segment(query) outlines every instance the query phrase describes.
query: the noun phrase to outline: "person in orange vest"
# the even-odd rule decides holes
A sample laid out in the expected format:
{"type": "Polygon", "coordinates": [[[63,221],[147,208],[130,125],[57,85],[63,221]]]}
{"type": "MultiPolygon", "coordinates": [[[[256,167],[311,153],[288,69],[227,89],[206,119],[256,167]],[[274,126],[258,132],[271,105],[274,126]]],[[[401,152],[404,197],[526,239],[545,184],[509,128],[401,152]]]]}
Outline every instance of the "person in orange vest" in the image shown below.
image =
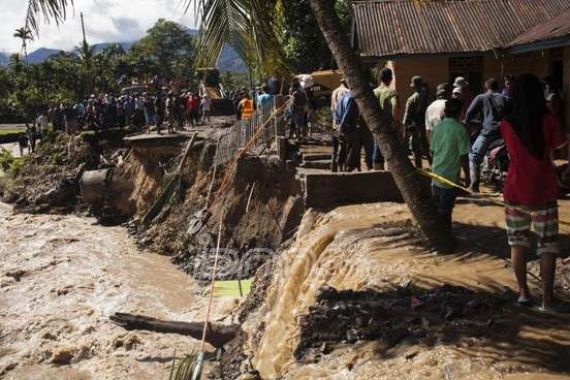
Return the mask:
{"type": "Polygon", "coordinates": [[[250,120],[253,118],[254,110],[254,106],[253,102],[250,97],[249,94],[245,94],[244,98],[242,99],[238,105],[238,112],[239,112],[241,116],[241,120],[250,120]]]}

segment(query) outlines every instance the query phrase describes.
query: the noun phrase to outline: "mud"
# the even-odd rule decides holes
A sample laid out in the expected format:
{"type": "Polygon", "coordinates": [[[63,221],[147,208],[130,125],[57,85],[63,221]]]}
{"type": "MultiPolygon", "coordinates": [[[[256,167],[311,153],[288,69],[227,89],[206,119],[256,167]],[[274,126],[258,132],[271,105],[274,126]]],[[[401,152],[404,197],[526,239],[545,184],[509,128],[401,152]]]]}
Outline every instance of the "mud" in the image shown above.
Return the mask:
{"type": "Polygon", "coordinates": [[[316,304],[309,308],[308,314],[301,316],[299,323],[301,330],[301,340],[295,352],[296,359],[306,362],[317,362],[320,356],[329,354],[338,343],[354,344],[359,341],[376,341],[386,350],[402,344],[422,345],[428,347],[441,343],[449,343],[469,338],[477,344],[485,344],[485,339],[500,337],[512,338],[514,327],[505,322],[508,311],[503,310],[509,305],[513,305],[516,298],[514,293],[507,289],[500,294],[478,293],[464,287],[446,285],[430,289],[418,289],[410,282],[406,287],[397,287],[390,292],[338,290],[331,288],[322,288],[316,298],[316,304]]]}
{"type": "Polygon", "coordinates": [[[159,223],[154,223],[146,230],[139,224],[138,239],[144,245],[162,254],[173,256],[175,263],[196,279],[209,281],[216,247],[219,221],[223,214],[222,248],[218,279],[243,279],[251,277],[261,265],[275,255],[281,243],[293,235],[304,211],[300,184],[295,177],[295,171],[285,166],[276,157],[268,156],[260,157],[250,156],[239,161],[224,192],[220,195],[215,195],[225,174],[223,168],[217,168],[214,176],[214,170],[208,157],[212,154],[211,146],[206,144],[198,155],[194,153],[182,175],[181,181],[184,189],[182,199],[175,207],[171,207],[159,223]]]}

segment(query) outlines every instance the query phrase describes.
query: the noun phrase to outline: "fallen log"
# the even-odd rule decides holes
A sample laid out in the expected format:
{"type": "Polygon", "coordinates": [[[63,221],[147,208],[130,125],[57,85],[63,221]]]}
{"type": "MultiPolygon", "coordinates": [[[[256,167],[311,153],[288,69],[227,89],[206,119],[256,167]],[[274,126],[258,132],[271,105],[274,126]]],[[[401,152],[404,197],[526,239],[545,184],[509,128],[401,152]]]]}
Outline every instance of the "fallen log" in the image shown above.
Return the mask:
{"type": "MultiPolygon", "coordinates": [[[[111,321],[127,330],[144,330],[162,333],[170,333],[190,336],[198,340],[202,339],[202,335],[204,322],[188,322],[166,321],[161,320],[151,317],[122,313],[116,313],[110,316],[111,321]]],[[[224,325],[208,323],[206,342],[217,349],[221,349],[226,344],[234,339],[241,332],[241,328],[238,324],[230,325],[224,325]]]]}

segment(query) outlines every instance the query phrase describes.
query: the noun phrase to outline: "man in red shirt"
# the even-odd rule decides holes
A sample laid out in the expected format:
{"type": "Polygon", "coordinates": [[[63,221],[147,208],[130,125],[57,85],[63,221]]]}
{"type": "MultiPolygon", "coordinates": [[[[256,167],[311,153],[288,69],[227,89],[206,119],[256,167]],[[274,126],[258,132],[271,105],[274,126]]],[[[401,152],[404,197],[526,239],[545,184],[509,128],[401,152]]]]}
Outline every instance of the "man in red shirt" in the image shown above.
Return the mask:
{"type": "Polygon", "coordinates": [[[190,93],[187,100],[186,109],[189,120],[189,122],[193,125],[195,128],[199,119],[199,112],[200,98],[196,95],[192,93],[190,93]]]}

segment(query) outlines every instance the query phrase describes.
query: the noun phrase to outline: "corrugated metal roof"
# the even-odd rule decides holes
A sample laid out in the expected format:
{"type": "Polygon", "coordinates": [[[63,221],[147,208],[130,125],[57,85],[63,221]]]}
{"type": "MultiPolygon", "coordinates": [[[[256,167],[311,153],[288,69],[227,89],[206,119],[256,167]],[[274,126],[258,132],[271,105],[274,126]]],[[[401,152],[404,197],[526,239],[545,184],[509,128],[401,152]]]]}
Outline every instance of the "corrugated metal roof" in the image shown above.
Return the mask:
{"type": "Polygon", "coordinates": [[[568,10],[551,20],[542,23],[538,25],[519,36],[511,42],[507,46],[511,47],[529,44],[536,42],[556,39],[566,37],[570,38],[570,10],[568,10]]]}
{"type": "Polygon", "coordinates": [[[378,0],[357,2],[353,4],[357,47],[363,56],[385,57],[389,56],[443,54],[482,52],[504,47],[524,32],[570,9],[570,0],[451,0],[435,2],[427,2],[420,6],[410,0],[378,0]]]}

